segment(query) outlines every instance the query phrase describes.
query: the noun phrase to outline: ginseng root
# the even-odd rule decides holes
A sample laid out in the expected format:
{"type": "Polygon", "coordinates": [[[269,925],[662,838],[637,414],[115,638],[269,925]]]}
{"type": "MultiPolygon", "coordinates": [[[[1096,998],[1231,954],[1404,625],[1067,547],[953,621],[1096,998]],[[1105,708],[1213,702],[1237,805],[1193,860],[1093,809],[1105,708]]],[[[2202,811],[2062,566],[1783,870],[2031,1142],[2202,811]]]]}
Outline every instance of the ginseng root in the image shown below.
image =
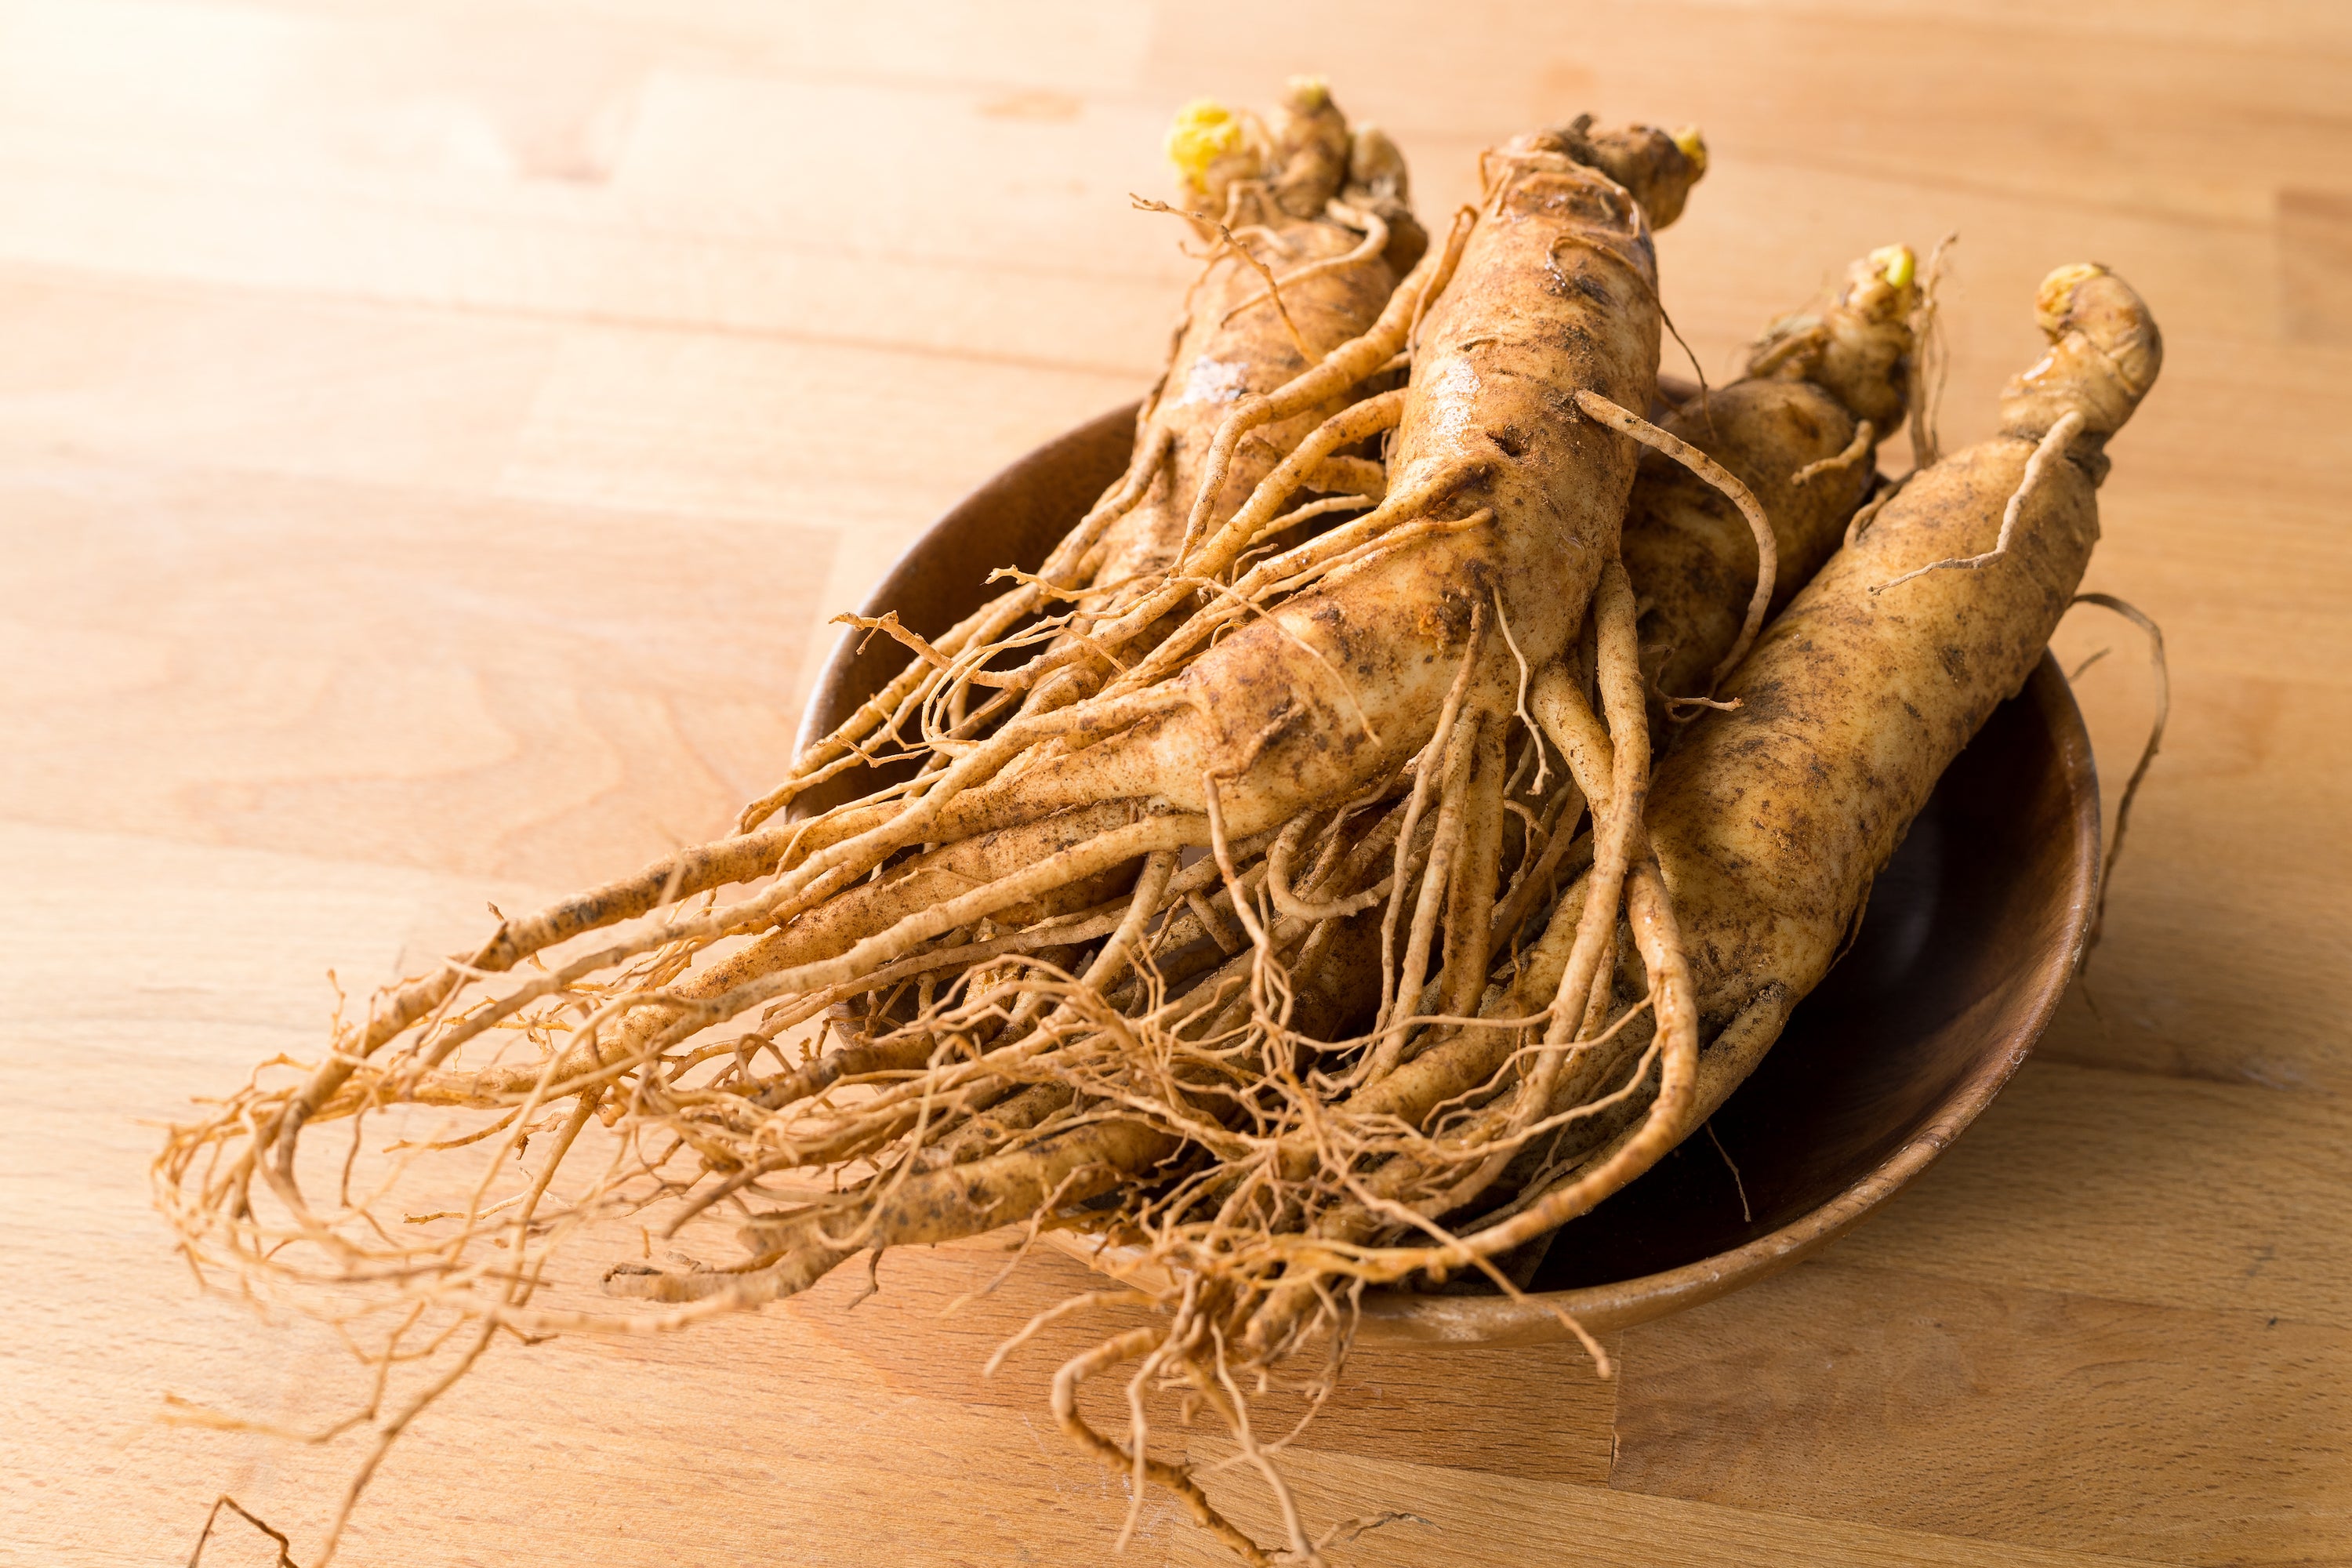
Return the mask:
{"type": "Polygon", "coordinates": [[[1731,1092],[1832,961],[1865,889],[1957,750],[2031,668],[2088,560],[2105,444],[2154,381],[2161,349],[2144,305],[2104,268],[2061,268],[2042,289],[2051,353],[2004,395],[2000,436],[1922,470],[1839,550],[1875,484],[1876,437],[1905,417],[1921,289],[1900,246],[1864,258],[1834,304],[1768,333],[1743,378],[1651,421],[1662,321],[1651,228],[1679,209],[1704,161],[1696,137],[1576,124],[1513,140],[1483,160],[1481,197],[1418,255],[1394,151],[1302,82],[1266,122],[1196,107],[1180,126],[1181,217],[1211,253],[1126,474],[1039,572],[937,640],[881,616],[864,628],[908,648],[908,670],[745,816],[746,831],[501,927],[475,954],[380,998],[302,1080],[255,1082],[171,1140],[157,1186],[195,1262],[256,1279],[383,1288],[404,1306],[517,1331],[675,1324],[801,1291],[854,1257],[1011,1226],[1073,1226],[1137,1252],[1170,1283],[1134,1288],[1159,1317],[1068,1363],[1054,1391],[1065,1432],[1121,1474],[1168,1488],[1246,1561],[1312,1557],[1289,1498],[1251,1436],[1237,1373],[1273,1377],[1319,1331],[1343,1354],[1348,1311],[1367,1286],[1475,1274],[1513,1290],[1515,1258],[1644,1173],[1731,1092]],[[1186,1468],[1151,1457],[1139,1401],[1154,1387],[1207,1402],[1277,1491],[1288,1546],[1271,1554],[1221,1514],[1186,1468]],[[540,1300],[569,1239],[640,1224],[639,1254],[564,1284],[667,1305],[604,1313],[540,1300]],[[784,819],[814,781],[895,757],[913,772],[835,811],[784,819]],[[1078,1414],[1080,1387],[1119,1368],[1138,1416],[1122,1442],[1078,1414]],[[389,1226],[384,1194],[433,1187],[434,1153],[469,1148],[466,1177],[389,1226]],[[303,1132],[349,1121],[351,1154],[303,1132]]]}

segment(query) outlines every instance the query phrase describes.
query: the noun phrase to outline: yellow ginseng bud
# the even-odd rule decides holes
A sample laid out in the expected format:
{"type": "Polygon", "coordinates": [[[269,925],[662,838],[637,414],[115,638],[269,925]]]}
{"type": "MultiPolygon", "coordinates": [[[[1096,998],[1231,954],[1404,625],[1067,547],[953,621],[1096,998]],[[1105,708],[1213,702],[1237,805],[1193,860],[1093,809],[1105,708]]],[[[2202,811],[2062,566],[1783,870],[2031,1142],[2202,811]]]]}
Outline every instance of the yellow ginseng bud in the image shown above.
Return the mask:
{"type": "Polygon", "coordinates": [[[1225,107],[1213,100],[1201,99],[1184,107],[1173,120],[1164,144],[1167,154],[1189,187],[1201,188],[1210,166],[1240,146],[1243,132],[1241,123],[1225,107]]]}

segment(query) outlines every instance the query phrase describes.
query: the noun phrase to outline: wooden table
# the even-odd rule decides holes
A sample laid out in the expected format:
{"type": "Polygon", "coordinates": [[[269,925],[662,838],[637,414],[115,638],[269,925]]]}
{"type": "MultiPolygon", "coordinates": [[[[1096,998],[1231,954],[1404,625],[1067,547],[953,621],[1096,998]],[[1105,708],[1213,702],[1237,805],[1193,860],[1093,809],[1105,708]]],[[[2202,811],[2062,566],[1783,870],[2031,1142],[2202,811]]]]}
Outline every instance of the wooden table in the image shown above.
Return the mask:
{"type": "MultiPolygon", "coordinates": [[[[1118,4],[790,5],[761,0],[13,0],[0,6],[0,1557],[29,1563],[178,1563],[222,1490],[291,1533],[305,1563],[357,1452],[159,1423],[167,1394],[301,1427],[349,1405],[358,1373],[324,1331],[197,1294],[146,1198],[156,1123],[274,1051],[315,1049],[337,974],[361,991],[478,932],[486,898],[513,908],[717,831],[776,773],[838,610],[932,517],[1004,460],[1147,384],[1186,271],[1166,221],[1130,213],[1172,107],[1201,92],[1263,102],[1286,73],[1314,69],[1409,151],[1425,214],[1462,199],[1482,143],[1580,110],[1706,125],[1715,168],[1662,249],[1667,304],[1709,369],[1870,245],[1958,231],[1948,438],[1985,434],[1993,387],[2034,352],[2029,293],[2048,266],[2091,256],[2132,278],[2167,329],[2164,383],[2116,447],[2093,582],[2158,616],[2172,651],[2173,730],[2138,808],[2105,942],[2037,1057],[1969,1135],[1883,1218],[1788,1277],[1617,1339],[1614,1383],[1566,1350],[1367,1355],[1289,1461],[1314,1519],[1409,1511],[1346,1548],[1365,1564],[2352,1563],[2352,552],[2344,548],[2352,404],[2352,13],[2312,0],[1910,0],[1756,5],[1118,4]]],[[[985,1349],[1081,1276],[1056,1259],[948,1322],[937,1309],[997,1265],[994,1243],[897,1255],[856,1312],[842,1279],[778,1310],[658,1342],[568,1342],[494,1355],[396,1448],[346,1543],[347,1563],[1089,1564],[1108,1561],[1125,1496],[1051,1431],[1034,1359],[983,1383],[985,1349]]],[[[2127,766],[2151,700],[2137,643],[2096,619],[2066,630],[2095,731],[2111,782],[2127,766]]],[[[1206,1564],[1214,1547],[1154,1497],[1125,1561],[1206,1564]]],[[[235,1523],[205,1561],[268,1563],[263,1538],[235,1523]]]]}

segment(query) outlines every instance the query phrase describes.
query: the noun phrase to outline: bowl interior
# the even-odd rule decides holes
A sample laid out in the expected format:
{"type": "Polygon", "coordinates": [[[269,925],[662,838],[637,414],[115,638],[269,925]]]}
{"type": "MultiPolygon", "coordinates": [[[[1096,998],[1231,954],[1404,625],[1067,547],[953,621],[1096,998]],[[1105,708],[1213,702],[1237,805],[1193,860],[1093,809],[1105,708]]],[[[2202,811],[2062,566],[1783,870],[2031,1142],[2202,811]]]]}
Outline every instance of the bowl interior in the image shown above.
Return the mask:
{"type": "MultiPolygon", "coordinates": [[[[2079,712],[2047,655],[2021,692],[1999,709],[1950,769],[1874,887],[1852,949],[1800,1008],[1758,1071],[1712,1118],[1713,1139],[1694,1135],[1643,1178],[1559,1234],[1533,1283],[1598,1328],[1641,1321],[1771,1272],[1833,1237],[1916,1173],[1987,1103],[2038,1039],[2078,961],[2095,891],[2099,828],[2095,779],[2079,712]]],[[[986,572],[1006,563],[1032,569],[1126,467],[1134,431],[1132,405],[1068,432],[990,480],[916,542],[870,596],[866,614],[893,609],[916,631],[937,636],[984,601],[986,572]]],[[[1395,1297],[1366,1318],[1405,1338],[1528,1340],[1553,1337],[1557,1322],[1540,1304],[1454,1296],[1395,1297]]],[[[803,743],[829,731],[897,670],[905,654],[881,637],[861,654],[848,637],[835,649],[803,721],[803,743]]],[[[875,786],[874,773],[851,773],[796,802],[795,815],[824,808],[875,786]]]]}

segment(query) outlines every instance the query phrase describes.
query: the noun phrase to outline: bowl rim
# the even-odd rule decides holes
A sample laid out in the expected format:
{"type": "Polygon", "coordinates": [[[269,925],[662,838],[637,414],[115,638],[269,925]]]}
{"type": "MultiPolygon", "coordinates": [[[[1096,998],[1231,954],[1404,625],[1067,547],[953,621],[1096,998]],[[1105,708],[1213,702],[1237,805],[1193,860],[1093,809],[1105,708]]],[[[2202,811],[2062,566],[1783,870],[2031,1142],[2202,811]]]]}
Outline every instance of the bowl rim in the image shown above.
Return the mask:
{"type": "MultiPolygon", "coordinates": [[[[2048,735],[2070,799],[2073,844],[2067,866],[2065,930],[2019,979],[2026,1002],[1999,1048],[1979,1058],[1933,1116],[1879,1162],[1816,1207],[1745,1244],[1676,1268],[1602,1284],[1510,1296],[1423,1294],[1380,1289],[1366,1291],[1354,1337],[1359,1343],[1516,1346],[1554,1342],[1575,1337],[1570,1322],[1593,1334],[1613,1331],[1705,1303],[1790,1268],[1847,1233],[1923,1172],[1995,1098],[2044,1034],[2087,949],[2101,870],[2101,808],[2095,763],[2084,721],[2056,658],[2046,649],[2019,693],[2048,735]]],[[[859,613],[877,616],[893,606],[930,555],[992,503],[1020,493],[1028,479],[1131,426],[1139,404],[1129,404],[1084,422],[1027,452],[996,473],[908,543],[868,595],[859,613]]],[[[1039,1239],[1110,1277],[1154,1286],[1168,1277],[1134,1247],[1105,1245],[1102,1237],[1050,1228],[1039,1239]]],[[[856,633],[839,638],[808,696],[795,739],[795,752],[817,740],[827,693],[849,679],[856,633]]]]}

